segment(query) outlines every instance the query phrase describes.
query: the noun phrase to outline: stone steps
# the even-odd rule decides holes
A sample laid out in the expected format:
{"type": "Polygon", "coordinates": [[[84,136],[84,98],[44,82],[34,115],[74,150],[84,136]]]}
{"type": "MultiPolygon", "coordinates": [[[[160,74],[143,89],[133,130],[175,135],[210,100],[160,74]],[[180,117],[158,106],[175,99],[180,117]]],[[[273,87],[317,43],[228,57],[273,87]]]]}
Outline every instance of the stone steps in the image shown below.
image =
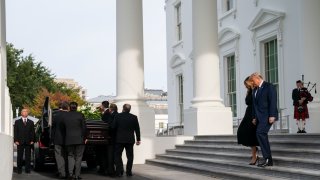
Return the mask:
{"type": "MultiPolygon", "coordinates": [[[[308,133],[304,134],[273,134],[268,137],[270,141],[275,140],[283,139],[288,140],[316,140],[320,137],[320,133],[318,134],[311,134],[308,133]]],[[[229,139],[233,140],[237,139],[235,135],[214,135],[216,136],[210,135],[200,135],[194,137],[194,140],[225,140],[229,139]]]]}
{"type": "MultiPolygon", "coordinates": [[[[195,152],[191,151],[175,150],[167,150],[166,153],[168,155],[172,155],[188,157],[204,158],[213,159],[234,160],[239,161],[242,163],[247,164],[250,162],[251,158],[249,151],[245,156],[243,153],[239,153],[235,152],[234,153],[226,152],[217,152],[201,151],[195,152]]],[[[277,156],[273,156],[273,160],[275,166],[280,164],[285,167],[292,168],[298,168],[313,169],[317,170],[320,169],[320,161],[318,160],[312,159],[308,159],[291,157],[277,156]]]]}
{"type": "MultiPolygon", "coordinates": [[[[270,142],[272,145],[272,147],[282,147],[284,146],[288,148],[303,147],[306,149],[308,148],[313,149],[313,148],[320,149],[320,139],[319,142],[318,142],[314,140],[308,140],[298,141],[298,142],[295,140],[287,140],[283,139],[285,140],[270,140],[270,142]]],[[[185,144],[189,145],[222,145],[220,146],[227,145],[238,145],[237,140],[233,139],[234,140],[198,140],[194,141],[191,140],[185,141],[185,144]]]]}
{"type": "Polygon", "coordinates": [[[250,148],[242,146],[237,144],[236,136],[232,135],[228,136],[195,136],[193,140],[185,141],[185,144],[181,145],[176,145],[176,149],[166,151],[166,154],[156,156],[156,159],[148,160],[145,163],[159,166],[168,167],[214,176],[219,178],[234,179],[320,179],[320,134],[303,134],[295,135],[271,135],[269,136],[274,163],[274,166],[262,168],[255,166],[248,165],[251,157],[250,148]]]}
{"type": "MultiPolygon", "coordinates": [[[[196,164],[190,163],[184,163],[155,159],[153,160],[149,160],[148,159],[147,164],[173,169],[190,172],[197,173],[210,176],[214,176],[216,178],[226,179],[243,180],[270,180],[271,178],[274,180],[282,180],[282,178],[278,178],[267,176],[249,173],[248,172],[228,171],[226,171],[226,169],[213,168],[209,166],[200,166],[196,164]]],[[[183,179],[183,177],[177,177],[177,179],[183,179]]]]}
{"type": "MultiPolygon", "coordinates": [[[[271,144],[271,149],[273,157],[274,156],[283,156],[290,157],[309,158],[320,159],[320,150],[318,149],[310,149],[298,148],[294,149],[290,148],[274,147],[273,148],[271,144]]],[[[224,146],[214,145],[176,145],[176,149],[182,150],[195,151],[201,151],[203,150],[213,152],[211,151],[220,152],[238,152],[238,151],[242,152],[246,154],[250,153],[250,149],[246,147],[240,146],[236,146],[228,145],[224,146]]]]}

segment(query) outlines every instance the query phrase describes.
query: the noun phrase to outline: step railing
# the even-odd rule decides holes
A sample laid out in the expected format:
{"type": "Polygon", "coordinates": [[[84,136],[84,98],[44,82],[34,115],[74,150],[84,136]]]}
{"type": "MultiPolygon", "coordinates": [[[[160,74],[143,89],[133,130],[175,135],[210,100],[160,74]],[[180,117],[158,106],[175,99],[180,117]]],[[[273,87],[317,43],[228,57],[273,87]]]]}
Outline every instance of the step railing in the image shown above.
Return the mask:
{"type": "MultiPolygon", "coordinates": [[[[290,125],[289,122],[290,116],[288,115],[284,116],[279,116],[279,119],[274,123],[270,129],[270,133],[289,133],[289,129],[290,125]]],[[[234,131],[235,133],[240,124],[242,120],[242,118],[238,118],[233,120],[233,125],[234,131]]]]}
{"type": "Polygon", "coordinates": [[[184,125],[182,125],[174,123],[167,123],[166,129],[159,129],[156,134],[158,136],[172,136],[183,135],[184,133],[184,125]]]}

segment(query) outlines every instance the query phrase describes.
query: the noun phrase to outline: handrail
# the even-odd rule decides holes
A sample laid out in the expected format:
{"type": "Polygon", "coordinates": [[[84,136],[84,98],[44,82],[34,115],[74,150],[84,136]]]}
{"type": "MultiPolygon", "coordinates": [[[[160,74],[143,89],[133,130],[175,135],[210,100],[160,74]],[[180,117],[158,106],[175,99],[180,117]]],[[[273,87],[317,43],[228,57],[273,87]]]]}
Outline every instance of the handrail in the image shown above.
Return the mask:
{"type": "Polygon", "coordinates": [[[167,123],[167,124],[166,128],[162,128],[160,132],[160,128],[159,131],[158,129],[157,136],[170,136],[183,135],[184,133],[184,125],[176,123],[167,123]]]}
{"type": "MultiPolygon", "coordinates": [[[[271,133],[288,133],[289,131],[290,124],[289,123],[290,116],[288,115],[282,116],[283,115],[279,116],[278,122],[277,120],[271,127],[270,130],[271,133]]],[[[237,118],[239,119],[234,119],[233,123],[233,127],[234,129],[239,127],[240,124],[242,120],[242,118],[237,118]]]]}

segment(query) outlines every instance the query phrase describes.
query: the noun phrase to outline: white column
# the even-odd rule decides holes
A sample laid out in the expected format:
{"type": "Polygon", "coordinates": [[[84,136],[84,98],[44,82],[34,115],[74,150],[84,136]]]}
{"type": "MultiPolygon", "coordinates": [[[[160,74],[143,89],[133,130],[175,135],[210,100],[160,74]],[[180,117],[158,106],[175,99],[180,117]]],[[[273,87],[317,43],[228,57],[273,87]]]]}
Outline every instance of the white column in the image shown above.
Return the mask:
{"type": "Polygon", "coordinates": [[[185,133],[194,135],[223,134],[232,134],[233,130],[231,109],[225,107],[220,96],[219,58],[218,39],[217,5],[217,0],[200,0],[198,1],[192,1],[193,10],[192,14],[193,32],[193,47],[194,59],[193,64],[194,72],[193,70],[194,84],[194,98],[192,102],[192,108],[186,111],[185,133]]]}
{"type": "Polygon", "coordinates": [[[148,107],[144,99],[144,67],[143,44],[143,28],[142,5],[142,0],[117,0],[116,5],[117,10],[116,14],[117,20],[116,24],[117,36],[117,94],[116,101],[121,111],[123,103],[128,103],[132,105],[131,113],[137,115],[139,120],[142,138],[142,142],[141,146],[135,148],[135,156],[134,163],[143,163],[146,158],[153,158],[153,139],[155,136],[155,127],[154,123],[155,119],[155,115],[154,110],[148,107]]]}
{"type": "Polygon", "coordinates": [[[0,146],[6,148],[2,148],[2,154],[0,157],[0,169],[1,179],[12,179],[13,165],[13,139],[9,129],[12,127],[11,121],[12,117],[8,113],[11,105],[6,80],[7,73],[6,70],[7,66],[6,59],[6,23],[5,18],[5,0],[0,0],[0,146]]]}
{"type": "Polygon", "coordinates": [[[142,7],[142,0],[121,0],[117,2],[117,20],[116,25],[117,29],[117,100],[121,100],[125,101],[129,100],[138,101],[142,101],[144,93],[144,72],[143,39],[143,30],[142,7]]]}
{"type": "Polygon", "coordinates": [[[6,77],[6,31],[5,12],[5,1],[1,0],[0,3],[0,27],[1,25],[0,32],[0,72],[1,76],[0,81],[0,116],[1,120],[0,125],[0,131],[3,132],[4,132],[5,126],[5,101],[5,97],[6,77]]]}

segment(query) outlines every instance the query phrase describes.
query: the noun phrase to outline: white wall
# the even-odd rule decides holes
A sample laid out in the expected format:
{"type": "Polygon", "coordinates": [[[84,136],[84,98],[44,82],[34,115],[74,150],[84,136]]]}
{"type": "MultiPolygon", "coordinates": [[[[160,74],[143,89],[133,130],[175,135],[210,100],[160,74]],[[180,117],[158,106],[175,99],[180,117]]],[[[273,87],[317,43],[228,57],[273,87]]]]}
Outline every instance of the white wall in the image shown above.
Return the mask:
{"type": "MultiPolygon", "coordinates": [[[[154,159],[156,154],[164,154],[166,149],[174,149],[175,145],[182,144],[183,144],[185,140],[191,140],[194,138],[191,136],[185,136],[165,137],[148,137],[144,136],[141,140],[141,145],[138,146],[134,145],[134,164],[144,164],[146,159],[154,159]],[[151,146],[149,145],[152,144],[151,146]]],[[[123,162],[126,163],[125,152],[123,155],[123,162]]]]}
{"type": "Polygon", "coordinates": [[[181,11],[182,19],[182,41],[177,42],[176,38],[175,19],[175,5],[181,1],[173,0],[168,0],[166,4],[167,24],[167,70],[168,96],[168,104],[170,104],[170,108],[168,108],[169,124],[179,124],[180,122],[179,116],[178,99],[178,90],[177,75],[183,74],[184,80],[184,109],[188,109],[191,105],[190,99],[194,98],[193,97],[193,77],[191,72],[192,70],[192,64],[191,60],[192,56],[192,37],[192,32],[191,28],[192,24],[192,16],[191,11],[187,10],[191,8],[192,3],[191,0],[181,0],[182,13],[181,11]]]}
{"type": "MultiPolygon", "coordinates": [[[[317,84],[319,90],[320,81],[319,76],[320,78],[320,70],[319,72],[320,64],[320,22],[318,18],[320,17],[320,1],[316,0],[311,0],[307,1],[300,2],[299,6],[301,10],[300,28],[301,34],[299,41],[300,41],[301,56],[298,58],[304,62],[300,64],[302,73],[305,75],[305,83],[310,81],[317,84]]],[[[307,122],[306,131],[310,133],[315,132],[320,133],[320,103],[319,94],[314,94],[314,91],[311,92],[314,97],[314,101],[309,104],[309,110],[310,118],[307,122]]]]}
{"type": "Polygon", "coordinates": [[[13,140],[12,136],[8,135],[9,134],[0,133],[0,145],[2,148],[1,147],[0,164],[0,169],[1,179],[6,180],[8,180],[12,178],[13,168],[13,140]]]}

